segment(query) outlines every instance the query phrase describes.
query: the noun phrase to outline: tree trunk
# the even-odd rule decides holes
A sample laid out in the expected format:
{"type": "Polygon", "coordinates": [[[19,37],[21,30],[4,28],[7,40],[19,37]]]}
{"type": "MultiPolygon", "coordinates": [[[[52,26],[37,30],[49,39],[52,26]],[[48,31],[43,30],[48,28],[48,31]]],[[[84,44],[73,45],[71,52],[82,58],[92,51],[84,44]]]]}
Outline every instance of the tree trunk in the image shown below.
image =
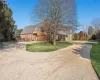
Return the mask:
{"type": "Polygon", "coordinates": [[[53,44],[54,45],[56,45],[56,39],[54,37],[53,44]]]}
{"type": "Polygon", "coordinates": [[[53,36],[53,45],[56,45],[56,28],[53,36]]]}

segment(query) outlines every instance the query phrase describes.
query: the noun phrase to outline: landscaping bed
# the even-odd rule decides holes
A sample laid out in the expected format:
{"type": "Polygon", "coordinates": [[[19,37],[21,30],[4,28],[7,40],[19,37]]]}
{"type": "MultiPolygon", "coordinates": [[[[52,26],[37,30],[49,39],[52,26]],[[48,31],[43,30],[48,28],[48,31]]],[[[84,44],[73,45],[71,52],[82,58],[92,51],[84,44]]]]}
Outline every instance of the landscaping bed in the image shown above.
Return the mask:
{"type": "Polygon", "coordinates": [[[91,59],[94,67],[100,79],[100,43],[96,43],[98,44],[93,44],[93,47],[91,51],[91,59]]]}
{"type": "Polygon", "coordinates": [[[54,51],[67,47],[71,45],[71,43],[65,42],[57,42],[57,46],[56,44],[55,46],[47,42],[42,42],[38,43],[35,43],[26,45],[26,50],[30,52],[49,52],[54,51]]]}

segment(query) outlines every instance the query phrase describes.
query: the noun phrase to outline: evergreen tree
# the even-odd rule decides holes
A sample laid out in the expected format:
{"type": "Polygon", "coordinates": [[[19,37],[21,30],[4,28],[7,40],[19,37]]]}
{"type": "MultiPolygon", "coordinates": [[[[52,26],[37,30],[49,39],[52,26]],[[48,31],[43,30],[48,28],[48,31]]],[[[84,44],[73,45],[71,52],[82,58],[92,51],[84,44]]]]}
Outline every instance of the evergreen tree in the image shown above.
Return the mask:
{"type": "Polygon", "coordinates": [[[2,0],[4,1],[0,0],[0,36],[3,41],[8,41],[13,39],[14,38],[14,34],[16,29],[15,22],[12,17],[13,13],[12,11],[8,6],[6,2],[7,1],[2,0]]]}

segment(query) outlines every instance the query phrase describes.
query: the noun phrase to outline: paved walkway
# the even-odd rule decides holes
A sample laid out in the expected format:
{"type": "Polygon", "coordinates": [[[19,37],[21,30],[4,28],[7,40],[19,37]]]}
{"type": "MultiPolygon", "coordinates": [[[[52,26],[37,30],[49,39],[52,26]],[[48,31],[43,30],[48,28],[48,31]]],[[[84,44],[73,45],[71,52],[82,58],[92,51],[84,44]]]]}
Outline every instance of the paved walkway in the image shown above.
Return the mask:
{"type": "Polygon", "coordinates": [[[79,44],[75,44],[67,48],[59,50],[54,52],[42,53],[37,53],[39,52],[34,53],[25,51],[25,44],[21,43],[15,43],[17,44],[12,43],[9,47],[4,47],[7,49],[3,50],[0,50],[0,80],[98,80],[98,79],[95,72],[92,67],[90,60],[90,50],[92,46],[90,45],[84,44],[86,45],[79,44]]]}

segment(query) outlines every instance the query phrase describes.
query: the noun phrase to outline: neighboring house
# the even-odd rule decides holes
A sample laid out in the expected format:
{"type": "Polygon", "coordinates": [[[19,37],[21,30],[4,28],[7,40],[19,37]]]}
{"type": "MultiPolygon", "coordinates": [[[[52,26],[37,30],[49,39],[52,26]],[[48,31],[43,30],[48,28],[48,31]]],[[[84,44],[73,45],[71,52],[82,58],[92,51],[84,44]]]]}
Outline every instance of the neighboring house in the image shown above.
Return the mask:
{"type": "Polygon", "coordinates": [[[61,26],[58,28],[61,28],[57,30],[59,30],[58,33],[58,40],[69,41],[71,41],[73,37],[72,33],[72,29],[73,28],[62,25],[59,25],[61,26]]]}
{"type": "MultiPolygon", "coordinates": [[[[26,41],[47,41],[48,39],[48,37],[45,32],[43,32],[39,26],[28,26],[24,28],[20,35],[21,39],[21,40],[26,41]]],[[[65,41],[71,41],[72,39],[72,29],[70,27],[66,27],[62,26],[60,30],[58,31],[57,38],[56,39],[60,41],[62,40],[65,41]]]]}
{"type": "Polygon", "coordinates": [[[78,32],[80,33],[74,33],[73,35],[73,39],[76,40],[87,40],[88,38],[88,36],[86,32],[82,31],[78,32]]]}

